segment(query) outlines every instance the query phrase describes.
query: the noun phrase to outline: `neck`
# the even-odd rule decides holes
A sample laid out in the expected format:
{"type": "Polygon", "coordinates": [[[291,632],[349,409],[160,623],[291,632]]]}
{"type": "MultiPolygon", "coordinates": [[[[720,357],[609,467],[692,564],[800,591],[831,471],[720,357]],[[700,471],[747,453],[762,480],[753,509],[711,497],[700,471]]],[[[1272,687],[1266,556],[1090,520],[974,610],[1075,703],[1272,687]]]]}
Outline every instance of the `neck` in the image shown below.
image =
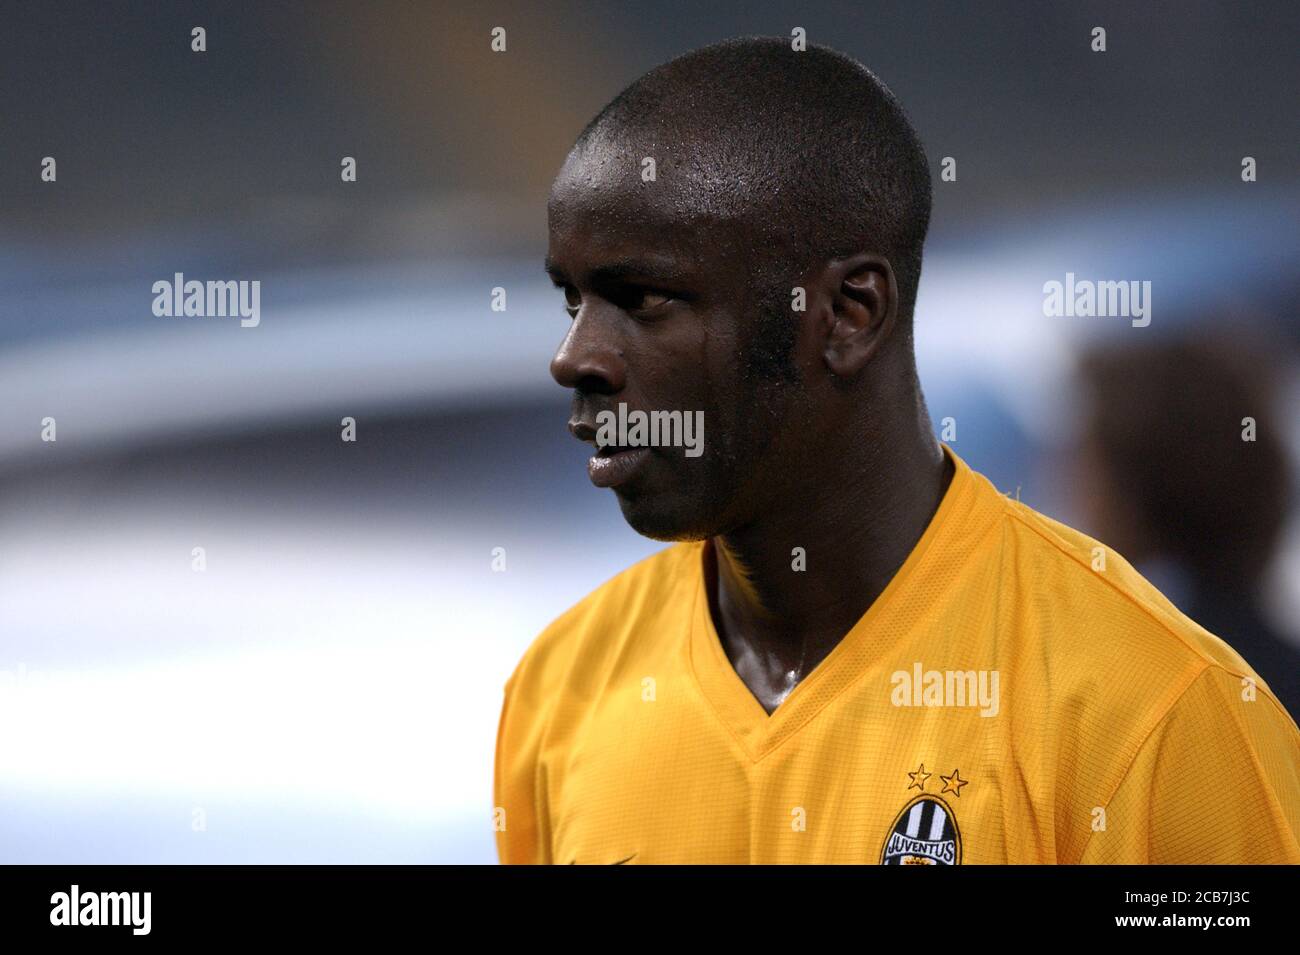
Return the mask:
{"type": "Polygon", "coordinates": [[[852,452],[820,457],[834,462],[798,491],[784,494],[782,505],[751,524],[712,539],[712,559],[707,563],[711,611],[723,645],[737,670],[766,705],[750,678],[762,683],[765,674],[787,684],[786,692],[825,657],[869,608],[910,554],[933,516],[952,478],[952,467],[931,432],[928,418],[918,396],[918,421],[897,433],[868,433],[852,452]],[[806,569],[795,570],[796,547],[806,555],[806,569]]]}

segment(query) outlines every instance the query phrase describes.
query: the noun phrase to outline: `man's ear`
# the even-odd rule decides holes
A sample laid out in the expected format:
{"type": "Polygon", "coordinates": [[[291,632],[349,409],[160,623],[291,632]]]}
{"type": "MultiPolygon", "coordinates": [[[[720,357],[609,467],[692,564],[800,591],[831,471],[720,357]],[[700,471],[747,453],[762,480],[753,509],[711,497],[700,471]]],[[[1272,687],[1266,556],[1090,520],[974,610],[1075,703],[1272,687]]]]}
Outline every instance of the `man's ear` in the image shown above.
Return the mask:
{"type": "Polygon", "coordinates": [[[822,280],[828,306],[826,335],[823,356],[828,369],[837,377],[850,378],[856,375],[885,344],[897,324],[898,292],[896,277],[887,259],[879,255],[860,253],[851,257],[831,261],[823,270],[822,280]]]}

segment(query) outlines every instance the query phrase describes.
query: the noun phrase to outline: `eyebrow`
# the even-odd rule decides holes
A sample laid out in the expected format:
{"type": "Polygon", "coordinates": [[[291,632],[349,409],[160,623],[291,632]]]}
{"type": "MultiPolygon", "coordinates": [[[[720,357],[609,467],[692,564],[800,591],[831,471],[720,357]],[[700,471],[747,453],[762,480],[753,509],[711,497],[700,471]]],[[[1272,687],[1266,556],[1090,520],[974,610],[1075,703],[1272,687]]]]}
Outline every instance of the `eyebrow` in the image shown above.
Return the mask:
{"type": "MultiPolygon", "coordinates": [[[[680,270],[671,265],[665,264],[661,265],[638,259],[620,259],[599,266],[591,271],[590,278],[595,285],[604,282],[626,280],[630,278],[643,278],[652,282],[661,282],[670,284],[682,281],[683,277],[680,270]]],[[[545,270],[554,282],[560,283],[567,278],[566,274],[548,255],[545,260],[545,270]]]]}

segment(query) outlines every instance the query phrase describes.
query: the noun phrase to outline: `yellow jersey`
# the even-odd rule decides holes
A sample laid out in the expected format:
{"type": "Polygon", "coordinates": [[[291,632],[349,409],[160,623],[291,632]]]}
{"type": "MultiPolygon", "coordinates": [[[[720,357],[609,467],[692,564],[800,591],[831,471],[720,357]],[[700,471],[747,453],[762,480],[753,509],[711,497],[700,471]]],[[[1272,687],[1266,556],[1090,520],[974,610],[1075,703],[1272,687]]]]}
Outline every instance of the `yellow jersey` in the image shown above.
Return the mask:
{"type": "Polygon", "coordinates": [[[505,686],[495,763],[496,838],[504,863],[834,863],[911,864],[1079,863],[1300,863],[1300,729],[1238,653],[1181,613],[1122,558],[1098,542],[1003,495],[945,445],[956,471],[941,504],[903,566],[842,641],[769,716],[732,668],[713,626],[704,580],[705,541],[675,544],[615,576],[553,622],[531,645],[505,686]]]}

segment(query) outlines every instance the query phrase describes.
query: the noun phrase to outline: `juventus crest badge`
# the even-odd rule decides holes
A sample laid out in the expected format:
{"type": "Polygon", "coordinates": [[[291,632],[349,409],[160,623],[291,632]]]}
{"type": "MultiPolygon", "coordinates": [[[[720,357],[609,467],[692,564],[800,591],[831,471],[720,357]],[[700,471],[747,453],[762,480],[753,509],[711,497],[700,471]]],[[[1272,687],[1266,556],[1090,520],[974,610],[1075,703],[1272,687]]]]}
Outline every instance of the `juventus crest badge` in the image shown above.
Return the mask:
{"type": "MultiPolygon", "coordinates": [[[[882,865],[959,865],[962,858],[962,841],[956,818],[950,805],[938,794],[925,793],[926,783],[932,774],[925,771],[923,763],[917,772],[908,774],[911,781],[908,787],[922,790],[921,794],[911,799],[898,814],[885,840],[880,861],[882,865]]],[[[957,769],[951,775],[939,777],[943,784],[942,793],[960,797],[960,789],[969,782],[961,778],[957,769]]]]}

